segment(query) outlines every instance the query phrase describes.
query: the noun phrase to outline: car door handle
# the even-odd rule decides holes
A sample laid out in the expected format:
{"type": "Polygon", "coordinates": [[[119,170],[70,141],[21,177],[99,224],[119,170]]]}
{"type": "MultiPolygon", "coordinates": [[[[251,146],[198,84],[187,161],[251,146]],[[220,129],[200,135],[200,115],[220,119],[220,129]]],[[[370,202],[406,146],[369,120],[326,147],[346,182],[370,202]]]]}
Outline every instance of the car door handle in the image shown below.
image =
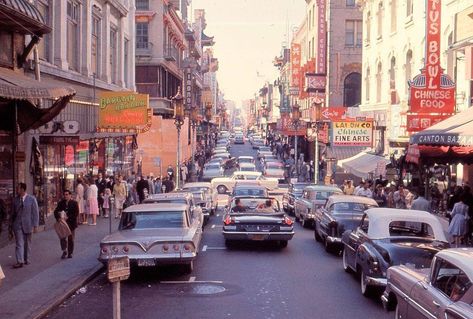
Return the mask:
{"type": "Polygon", "coordinates": [[[433,304],[437,307],[440,307],[440,303],[435,300],[433,300],[433,304]]]}

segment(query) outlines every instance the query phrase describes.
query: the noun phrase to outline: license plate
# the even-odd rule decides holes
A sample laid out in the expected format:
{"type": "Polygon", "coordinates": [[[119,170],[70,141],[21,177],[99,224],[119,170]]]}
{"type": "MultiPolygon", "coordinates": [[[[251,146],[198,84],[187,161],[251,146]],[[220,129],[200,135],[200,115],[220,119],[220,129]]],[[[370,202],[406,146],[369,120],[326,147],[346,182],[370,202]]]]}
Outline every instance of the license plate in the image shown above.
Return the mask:
{"type": "Polygon", "coordinates": [[[141,267],[149,267],[156,266],[156,263],[154,259],[138,259],[137,262],[138,266],[141,267]]]}
{"type": "Polygon", "coordinates": [[[251,235],[250,238],[251,240],[260,241],[264,240],[266,237],[266,235],[261,234],[257,234],[255,235],[251,235]]]}

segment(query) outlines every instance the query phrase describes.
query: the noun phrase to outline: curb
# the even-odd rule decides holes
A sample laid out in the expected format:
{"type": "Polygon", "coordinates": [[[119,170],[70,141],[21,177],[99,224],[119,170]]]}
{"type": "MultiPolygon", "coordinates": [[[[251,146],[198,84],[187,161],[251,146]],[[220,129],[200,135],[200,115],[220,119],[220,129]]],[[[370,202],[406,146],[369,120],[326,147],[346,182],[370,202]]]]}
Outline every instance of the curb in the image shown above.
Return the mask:
{"type": "Polygon", "coordinates": [[[60,306],[65,300],[74,295],[76,291],[82,287],[90,282],[102,272],[104,265],[98,264],[85,274],[83,278],[76,281],[60,296],[54,302],[47,306],[43,309],[39,310],[37,314],[33,314],[31,318],[36,319],[40,319],[45,317],[54,309],[60,306]]]}

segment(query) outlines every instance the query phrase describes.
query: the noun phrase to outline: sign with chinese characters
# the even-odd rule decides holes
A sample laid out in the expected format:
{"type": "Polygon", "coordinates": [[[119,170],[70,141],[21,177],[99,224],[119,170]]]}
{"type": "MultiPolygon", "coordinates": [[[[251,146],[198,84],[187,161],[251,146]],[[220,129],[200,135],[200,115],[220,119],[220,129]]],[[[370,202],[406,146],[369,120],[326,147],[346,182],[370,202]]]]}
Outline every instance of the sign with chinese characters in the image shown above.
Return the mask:
{"type": "Polygon", "coordinates": [[[302,136],[306,135],[306,123],[300,120],[297,124],[293,122],[293,120],[287,115],[281,115],[281,116],[280,120],[279,118],[277,124],[277,128],[283,135],[290,136],[302,136]]]}
{"type": "Polygon", "coordinates": [[[333,121],[332,138],[332,145],[337,146],[359,146],[370,147],[372,146],[373,126],[371,121],[333,121]]]}
{"type": "Polygon", "coordinates": [[[326,36],[327,31],[326,26],[326,0],[317,0],[317,10],[318,8],[317,14],[318,20],[317,18],[318,27],[317,50],[316,56],[317,58],[316,69],[316,73],[321,74],[326,74],[326,36]]]}
{"type": "Polygon", "coordinates": [[[420,152],[419,147],[417,144],[410,144],[408,147],[407,153],[406,156],[406,161],[409,162],[417,164],[419,163],[420,156],[420,152]]]}
{"type": "MultiPolygon", "coordinates": [[[[292,43],[291,46],[291,83],[290,87],[299,88],[301,81],[301,45],[297,43],[292,43]]],[[[291,94],[294,93],[298,93],[292,95],[296,95],[300,94],[298,89],[297,92],[291,92],[291,94]]]]}
{"type": "Polygon", "coordinates": [[[100,132],[124,132],[122,133],[132,132],[139,133],[148,131],[151,126],[152,113],[149,107],[149,96],[146,94],[138,94],[134,92],[102,92],[100,96],[100,102],[98,118],[98,126],[97,130],[100,132]]]}
{"type": "Polygon", "coordinates": [[[185,75],[184,86],[185,89],[184,94],[184,104],[185,110],[190,111],[193,106],[193,96],[192,92],[193,84],[193,77],[192,70],[191,68],[187,68],[186,67],[184,77],[185,75]]]}
{"type": "Polygon", "coordinates": [[[408,114],[407,117],[407,130],[410,132],[416,132],[421,131],[432,126],[448,118],[451,115],[441,115],[419,114],[417,115],[413,114],[408,114]]]}

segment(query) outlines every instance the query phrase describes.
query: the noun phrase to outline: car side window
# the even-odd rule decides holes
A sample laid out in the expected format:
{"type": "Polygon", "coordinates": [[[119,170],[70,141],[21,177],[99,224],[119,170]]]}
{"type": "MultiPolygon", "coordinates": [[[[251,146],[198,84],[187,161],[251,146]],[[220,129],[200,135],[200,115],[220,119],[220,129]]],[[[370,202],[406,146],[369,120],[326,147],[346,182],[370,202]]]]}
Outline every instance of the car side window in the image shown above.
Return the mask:
{"type": "Polygon", "coordinates": [[[309,195],[310,200],[314,200],[318,199],[317,193],[319,192],[314,191],[312,192],[310,192],[309,195]]]}
{"type": "Polygon", "coordinates": [[[361,230],[366,233],[368,233],[369,225],[369,220],[368,215],[364,214],[360,223],[360,230],[361,230]]]}
{"type": "Polygon", "coordinates": [[[468,289],[470,288],[472,284],[468,277],[461,269],[447,261],[441,258],[437,258],[435,267],[432,279],[432,286],[439,290],[454,302],[460,300],[468,289]]]}

